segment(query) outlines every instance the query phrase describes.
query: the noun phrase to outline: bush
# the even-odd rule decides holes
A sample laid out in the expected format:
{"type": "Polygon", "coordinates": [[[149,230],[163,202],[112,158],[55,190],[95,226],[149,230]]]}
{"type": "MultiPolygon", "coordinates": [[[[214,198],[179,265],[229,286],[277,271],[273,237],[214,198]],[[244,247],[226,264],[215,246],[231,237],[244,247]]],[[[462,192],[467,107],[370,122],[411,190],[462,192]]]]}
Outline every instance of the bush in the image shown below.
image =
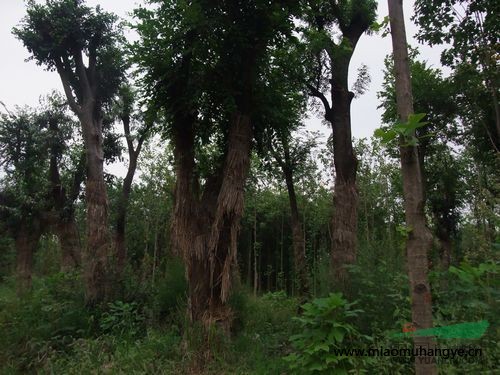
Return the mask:
{"type": "Polygon", "coordinates": [[[301,333],[289,337],[295,351],[284,358],[289,363],[289,367],[293,372],[301,374],[307,373],[318,374],[345,374],[349,371],[358,368],[357,358],[338,354],[334,351],[348,348],[353,343],[359,346],[364,338],[348,321],[349,318],[357,316],[361,310],[352,310],[353,303],[348,303],[340,293],[331,294],[327,297],[316,299],[309,303],[302,305],[303,312],[302,316],[293,318],[299,323],[301,333]]]}

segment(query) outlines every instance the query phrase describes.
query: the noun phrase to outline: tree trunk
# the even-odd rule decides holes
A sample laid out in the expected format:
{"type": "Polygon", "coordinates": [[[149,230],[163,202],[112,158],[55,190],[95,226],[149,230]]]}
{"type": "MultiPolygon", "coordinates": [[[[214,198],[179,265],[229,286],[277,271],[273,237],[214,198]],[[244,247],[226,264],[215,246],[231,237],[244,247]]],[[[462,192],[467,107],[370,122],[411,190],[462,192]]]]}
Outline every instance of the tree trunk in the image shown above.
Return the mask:
{"type": "Polygon", "coordinates": [[[331,249],[333,280],[339,289],[347,292],[349,288],[349,277],[345,266],[356,263],[357,231],[357,216],[358,194],[356,185],[357,159],[352,146],[350,107],[353,95],[348,89],[348,69],[351,55],[339,59],[334,65],[337,70],[333,73],[332,86],[332,107],[330,117],[333,133],[333,143],[335,174],[334,199],[333,198],[334,214],[332,220],[332,245],[331,249]]]}
{"type": "Polygon", "coordinates": [[[104,301],[110,297],[111,289],[112,271],[110,267],[111,244],[108,228],[108,201],[103,168],[104,155],[103,150],[102,119],[93,117],[92,111],[89,110],[79,117],[82,124],[86,156],[87,173],[85,195],[87,213],[86,217],[87,229],[87,245],[83,257],[83,274],[85,282],[85,295],[86,303],[90,305],[104,301]]]}
{"type": "MultiPolygon", "coordinates": [[[[400,149],[406,224],[410,230],[406,244],[408,268],[412,304],[411,308],[413,324],[418,329],[432,328],[432,310],[430,285],[428,279],[428,253],[432,244],[432,235],[427,227],[424,211],[423,188],[421,170],[416,146],[405,146],[406,141],[402,139],[400,149]]],[[[394,59],[397,108],[399,116],[402,122],[406,122],[409,115],[413,113],[413,105],[404,20],[402,4],[402,0],[388,0],[394,59]]],[[[417,375],[430,375],[437,374],[437,368],[433,357],[427,356],[415,356],[415,369],[417,375]]],[[[435,345],[435,339],[429,337],[414,337],[414,345],[416,349],[420,347],[431,348],[435,345]]]]}
{"type": "Polygon", "coordinates": [[[291,212],[292,239],[293,245],[295,270],[298,283],[298,290],[300,295],[303,296],[307,295],[310,291],[309,280],[307,263],[305,253],[305,241],[299,214],[293,178],[293,174],[290,166],[291,162],[287,145],[283,142],[285,161],[284,168],[284,172],[288,193],[291,212]]]}
{"type": "Polygon", "coordinates": [[[447,271],[451,265],[452,249],[452,243],[451,236],[450,232],[448,228],[446,228],[445,224],[438,221],[437,237],[438,237],[440,244],[440,252],[441,270],[447,271]]]}
{"type": "Polygon", "coordinates": [[[177,119],[176,124],[183,124],[174,130],[176,169],[176,190],[172,238],[174,248],[183,255],[189,284],[189,296],[188,311],[191,321],[201,322],[207,330],[213,324],[219,324],[225,332],[229,332],[232,316],[227,302],[231,286],[232,270],[235,263],[238,230],[244,204],[244,187],[250,164],[250,152],[252,136],[252,130],[249,117],[242,114],[235,114],[232,120],[228,137],[228,146],[222,171],[207,179],[201,200],[197,199],[198,184],[194,176],[194,137],[193,128],[194,118],[177,119]]]}
{"type": "Polygon", "coordinates": [[[72,214],[69,219],[62,219],[57,225],[57,235],[59,239],[62,254],[61,269],[64,273],[78,268],[81,264],[81,245],[77,225],[74,217],[72,214]]]}
{"type": "Polygon", "coordinates": [[[18,295],[22,295],[30,291],[32,286],[33,257],[35,249],[41,234],[40,230],[35,222],[31,225],[23,221],[19,226],[18,231],[15,237],[16,259],[17,287],[18,295]]]}
{"type": "Polygon", "coordinates": [[[118,203],[116,225],[115,240],[117,267],[117,272],[121,274],[125,265],[127,256],[127,252],[125,240],[126,220],[132,183],[137,166],[138,152],[133,151],[129,153],[129,164],[127,172],[123,182],[121,196],[118,203]]]}

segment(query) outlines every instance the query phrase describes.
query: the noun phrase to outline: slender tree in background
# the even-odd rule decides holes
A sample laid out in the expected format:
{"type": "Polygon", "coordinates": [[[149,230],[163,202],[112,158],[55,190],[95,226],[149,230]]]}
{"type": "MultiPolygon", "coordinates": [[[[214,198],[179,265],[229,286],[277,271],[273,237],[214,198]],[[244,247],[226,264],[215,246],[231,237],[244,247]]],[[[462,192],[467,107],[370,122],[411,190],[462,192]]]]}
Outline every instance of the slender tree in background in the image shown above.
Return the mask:
{"type": "Polygon", "coordinates": [[[134,96],[137,95],[130,86],[125,85],[120,88],[118,95],[117,110],[117,117],[121,120],[128,153],[128,163],[127,172],[123,182],[120,197],[118,202],[116,223],[115,242],[118,272],[121,273],[126,262],[127,256],[127,251],[125,239],[127,214],[132,184],[137,167],[138,159],[145,141],[149,135],[153,122],[146,119],[146,116],[140,116],[135,110],[135,100],[134,96]],[[135,135],[131,125],[138,122],[140,123],[135,135]]]}
{"type": "MultiPolygon", "coordinates": [[[[423,183],[417,147],[409,142],[415,135],[414,130],[401,139],[400,152],[406,224],[408,228],[408,236],[406,244],[408,271],[410,283],[412,320],[417,329],[423,329],[433,327],[431,293],[428,277],[428,255],[432,242],[432,235],[427,227],[424,211],[423,183]]],[[[409,123],[413,114],[413,103],[409,61],[403,11],[402,0],[388,0],[393,52],[397,110],[401,123],[409,123]]],[[[415,369],[417,375],[437,374],[437,367],[432,357],[415,356],[415,369]]],[[[427,336],[415,336],[414,341],[414,347],[432,348],[434,344],[434,338],[427,336]]]]}
{"type": "Polygon", "coordinates": [[[60,76],[66,97],[71,109],[77,116],[81,124],[86,156],[86,170],[85,193],[87,216],[87,242],[83,260],[87,304],[92,304],[106,299],[111,293],[111,266],[110,258],[112,251],[108,226],[108,202],[103,167],[104,160],[102,122],[103,118],[103,107],[107,104],[118,88],[124,72],[120,51],[118,45],[121,37],[116,25],[117,17],[111,14],[104,12],[98,6],[94,9],[85,6],[82,0],[51,0],[39,5],[33,1],[28,2],[27,15],[23,20],[19,28],[14,28],[14,33],[24,44],[38,64],[43,65],[49,70],[56,70],[60,76]],[[89,64],[84,65],[86,56],[89,64]]]}
{"type": "Polygon", "coordinates": [[[367,32],[375,20],[377,1],[365,0],[367,1],[342,1],[336,2],[326,1],[310,1],[306,17],[310,27],[305,33],[311,46],[312,58],[316,63],[313,67],[311,77],[307,85],[311,95],[318,98],[324,106],[324,117],[332,126],[333,149],[335,170],[334,211],[332,222],[332,247],[331,251],[333,279],[338,288],[347,290],[348,274],[344,266],[355,263],[356,259],[358,194],[356,184],[357,160],[352,145],[350,106],[355,95],[348,87],[349,65],[357,44],[363,33],[367,32]],[[337,26],[341,33],[339,38],[333,34],[332,27],[337,26]],[[328,94],[323,93],[328,89],[328,94]]]}
{"type": "Polygon", "coordinates": [[[292,236],[294,263],[295,274],[297,279],[299,295],[306,296],[310,291],[309,273],[305,250],[305,245],[304,230],[297,201],[296,184],[296,180],[301,168],[306,164],[306,160],[312,148],[316,145],[314,140],[310,138],[304,141],[298,139],[294,139],[290,133],[285,134],[279,134],[272,147],[272,154],[284,178],[288,194],[290,209],[290,219],[292,231],[292,236]]]}

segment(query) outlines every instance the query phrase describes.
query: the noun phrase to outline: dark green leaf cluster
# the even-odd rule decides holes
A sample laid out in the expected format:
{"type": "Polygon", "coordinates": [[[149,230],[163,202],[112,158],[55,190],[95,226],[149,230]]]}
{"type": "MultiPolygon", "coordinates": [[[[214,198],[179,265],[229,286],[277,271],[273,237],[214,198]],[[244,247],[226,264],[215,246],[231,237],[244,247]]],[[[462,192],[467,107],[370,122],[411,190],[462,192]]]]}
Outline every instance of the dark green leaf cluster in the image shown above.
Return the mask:
{"type": "Polygon", "coordinates": [[[98,6],[94,9],[85,5],[84,0],[47,0],[44,5],[31,0],[27,4],[27,15],[13,32],[24,44],[37,64],[45,66],[49,70],[65,71],[66,75],[79,103],[82,104],[82,79],[79,62],[83,58],[82,54],[86,56],[89,62],[86,70],[91,78],[90,85],[97,88],[96,100],[103,104],[107,103],[116,91],[122,79],[126,66],[120,45],[123,41],[121,30],[117,25],[118,19],[116,15],[104,11],[98,6]]]}

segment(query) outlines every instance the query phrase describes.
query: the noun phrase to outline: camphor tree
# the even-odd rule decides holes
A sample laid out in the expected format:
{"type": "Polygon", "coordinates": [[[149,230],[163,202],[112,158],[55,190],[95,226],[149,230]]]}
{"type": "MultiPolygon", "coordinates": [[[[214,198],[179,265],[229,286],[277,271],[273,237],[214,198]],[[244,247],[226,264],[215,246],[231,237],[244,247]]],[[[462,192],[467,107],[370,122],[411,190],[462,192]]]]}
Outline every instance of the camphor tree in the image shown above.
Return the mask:
{"type": "MultiPolygon", "coordinates": [[[[432,302],[430,286],[428,278],[428,254],[432,241],[432,236],[426,224],[424,209],[423,181],[415,139],[415,127],[419,126],[414,113],[409,61],[402,3],[402,0],[389,0],[388,2],[394,63],[395,89],[397,110],[401,123],[394,126],[404,130],[400,137],[400,153],[406,223],[408,234],[406,245],[408,272],[410,283],[412,321],[418,330],[432,327],[432,302]]],[[[436,364],[431,356],[415,356],[415,369],[417,375],[437,374],[436,364]]],[[[428,336],[414,336],[414,347],[432,348],[434,344],[433,338],[428,336]]]]}
{"type": "Polygon", "coordinates": [[[267,56],[267,49],[270,43],[291,27],[289,8],[295,2],[239,1],[214,3],[200,0],[188,3],[172,1],[151,1],[157,6],[153,12],[142,8],[136,11],[140,40],[135,46],[135,57],[142,73],[147,95],[152,98],[157,107],[165,110],[168,122],[168,135],[174,147],[176,181],[172,233],[173,249],[184,258],[189,286],[189,317],[194,322],[201,322],[206,329],[217,322],[226,332],[230,329],[232,313],[227,303],[236,259],[237,234],[244,205],[244,187],[249,168],[254,128],[253,119],[258,111],[257,103],[259,91],[264,89],[264,82],[259,80],[259,71],[267,56]]]}
{"type": "Polygon", "coordinates": [[[332,125],[332,134],[335,171],[334,212],[332,223],[332,247],[331,252],[333,271],[333,279],[339,289],[346,289],[348,282],[348,275],[344,265],[353,264],[356,260],[357,215],[358,195],[356,184],[357,161],[353,148],[351,130],[350,106],[355,94],[349,90],[348,81],[349,65],[357,44],[363,33],[367,32],[375,20],[377,2],[368,0],[358,1],[311,1],[307,3],[305,18],[307,25],[304,35],[308,44],[308,55],[313,63],[309,70],[310,78],[307,85],[311,95],[318,98],[324,106],[324,119],[332,125]],[[335,29],[341,32],[335,35],[335,29]]]}
{"type": "Polygon", "coordinates": [[[56,70],[60,76],[69,106],[79,119],[81,126],[86,158],[86,170],[85,193],[87,216],[87,241],[83,261],[87,303],[92,304],[106,299],[111,293],[111,265],[112,249],[108,226],[108,201],[103,170],[104,157],[102,124],[104,108],[116,92],[122,79],[124,72],[122,53],[119,48],[121,37],[120,31],[116,24],[117,17],[101,10],[99,6],[94,9],[85,6],[82,0],[47,0],[45,4],[39,4],[34,1],[28,1],[27,15],[14,33],[24,44],[35,61],[49,70],[56,70]]]}

